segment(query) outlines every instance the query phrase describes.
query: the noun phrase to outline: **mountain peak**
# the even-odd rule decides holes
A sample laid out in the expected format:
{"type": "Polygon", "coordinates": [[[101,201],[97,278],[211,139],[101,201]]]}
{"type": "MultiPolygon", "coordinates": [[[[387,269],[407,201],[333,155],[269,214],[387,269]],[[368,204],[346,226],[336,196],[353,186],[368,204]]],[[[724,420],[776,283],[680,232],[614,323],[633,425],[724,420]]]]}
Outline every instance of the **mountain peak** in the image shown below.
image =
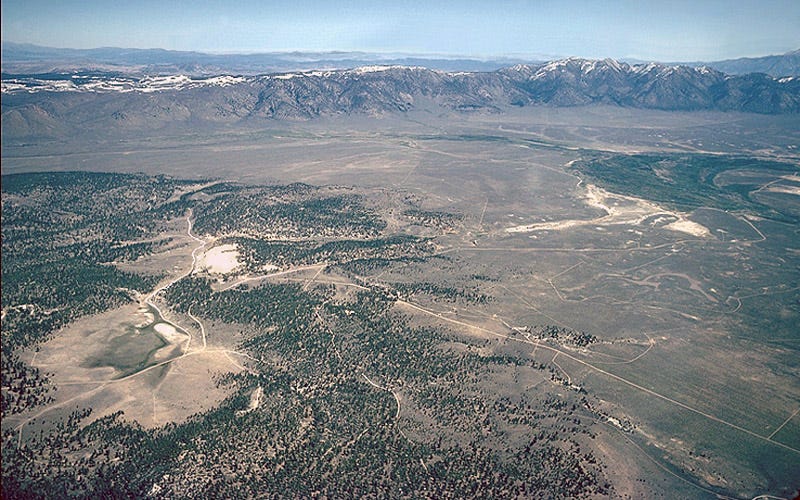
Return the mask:
{"type": "MultiPolygon", "coordinates": [[[[537,105],[561,107],[597,104],[666,110],[707,110],[767,113],[800,113],[800,80],[793,78],[775,78],[762,74],[730,76],[708,67],[672,66],[654,63],[631,65],[611,59],[595,60],[579,58],[568,58],[537,65],[522,64],[491,72],[447,72],[406,65],[368,65],[346,70],[322,70],[276,73],[258,76],[191,77],[182,75],[137,77],[97,73],[4,77],[2,83],[4,114],[12,113],[16,120],[4,121],[4,135],[12,123],[36,124],[44,119],[36,109],[47,109],[69,122],[74,121],[76,131],[95,122],[98,127],[141,126],[162,120],[166,123],[177,120],[232,123],[242,120],[265,119],[303,120],[343,114],[382,115],[405,112],[422,106],[458,112],[502,112],[510,108],[537,105]],[[106,95],[95,99],[73,96],[90,93],[106,95]]],[[[46,131],[48,125],[42,121],[41,128],[46,131]]]]}

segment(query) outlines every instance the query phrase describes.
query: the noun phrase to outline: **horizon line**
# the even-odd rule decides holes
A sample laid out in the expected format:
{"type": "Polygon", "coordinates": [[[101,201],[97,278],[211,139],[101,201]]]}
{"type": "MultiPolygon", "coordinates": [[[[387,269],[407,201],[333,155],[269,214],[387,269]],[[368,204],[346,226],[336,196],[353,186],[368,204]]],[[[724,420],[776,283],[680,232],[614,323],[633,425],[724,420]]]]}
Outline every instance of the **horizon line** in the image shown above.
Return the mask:
{"type": "Polygon", "coordinates": [[[45,49],[67,50],[74,51],[88,51],[110,49],[148,51],[161,51],[179,53],[192,53],[215,56],[247,56],[293,54],[315,54],[319,55],[334,54],[355,54],[372,55],[386,57],[399,57],[429,59],[435,58],[476,60],[485,62],[504,59],[517,61],[524,60],[541,62],[574,58],[594,60],[612,59],[622,61],[627,60],[631,61],[677,63],[717,62],[741,59],[754,59],[766,57],[790,55],[800,51],[800,47],[780,53],[770,53],[759,55],[745,55],[721,59],[707,60],[662,60],[633,55],[620,56],[592,57],[573,54],[569,55],[522,53],[488,54],[469,54],[426,52],[380,51],[334,49],[324,51],[304,49],[265,50],[267,49],[218,51],[198,49],[191,50],[173,49],[168,49],[161,47],[145,47],[102,46],[85,48],[48,46],[34,43],[0,39],[0,43],[5,44],[25,45],[45,49]]]}

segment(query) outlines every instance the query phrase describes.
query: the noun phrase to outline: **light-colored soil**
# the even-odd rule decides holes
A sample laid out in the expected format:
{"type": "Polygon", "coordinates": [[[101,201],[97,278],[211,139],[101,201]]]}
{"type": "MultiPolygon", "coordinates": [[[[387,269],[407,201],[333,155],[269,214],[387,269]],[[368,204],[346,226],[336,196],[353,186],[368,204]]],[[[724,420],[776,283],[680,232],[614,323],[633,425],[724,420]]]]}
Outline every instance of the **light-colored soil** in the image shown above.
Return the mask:
{"type": "MultiPolygon", "coordinates": [[[[227,390],[217,387],[211,375],[215,373],[239,372],[240,368],[221,352],[208,350],[193,356],[182,357],[173,363],[155,392],[155,416],[151,411],[142,414],[137,420],[144,425],[162,425],[167,422],[181,422],[193,414],[212,408],[220,403],[228,394],[227,390]]],[[[143,392],[140,397],[145,397],[143,392]]]]}
{"type": "Polygon", "coordinates": [[[224,244],[212,248],[203,253],[198,259],[197,266],[197,270],[204,270],[210,274],[226,274],[235,270],[239,265],[238,256],[239,258],[239,252],[234,244],[224,244]]]}
{"type": "Polygon", "coordinates": [[[607,215],[589,219],[571,219],[529,224],[510,227],[504,230],[508,233],[523,233],[553,230],[563,230],[583,226],[636,225],[642,224],[648,218],[659,215],[677,220],[662,227],[669,230],[687,233],[699,237],[705,237],[710,235],[710,231],[702,225],[687,219],[685,214],[667,210],[652,202],[634,197],[613,193],[591,184],[586,184],[583,200],[586,205],[603,211],[607,215]]]}
{"type": "MultiPolygon", "coordinates": [[[[216,387],[211,374],[240,371],[242,360],[217,347],[180,356],[180,346],[173,344],[162,347],[153,354],[152,361],[162,365],[128,376],[111,366],[97,366],[108,353],[109,343],[123,332],[133,328],[134,320],[142,314],[135,303],[91,317],[82,318],[62,330],[51,340],[41,345],[33,366],[52,374],[52,381],[59,389],[53,393],[54,403],[10,420],[9,425],[19,425],[42,411],[42,418],[56,416],[77,405],[93,408],[92,419],[99,418],[121,410],[126,417],[148,427],[183,421],[189,416],[212,407],[227,397],[227,390],[216,387]]],[[[130,337],[130,342],[146,342],[148,334],[152,339],[155,329],[163,338],[174,337],[178,344],[186,341],[186,336],[167,323],[157,323],[152,330],[145,329],[130,337]]],[[[116,348],[124,350],[128,344],[122,344],[116,348]]]]}
{"type": "Polygon", "coordinates": [[[683,219],[664,226],[667,229],[687,233],[694,236],[701,237],[706,237],[711,235],[709,229],[702,225],[695,222],[683,219]]]}
{"type": "Polygon", "coordinates": [[[164,340],[173,345],[178,344],[187,340],[187,335],[178,331],[173,325],[166,323],[157,323],[153,328],[164,340]]]}

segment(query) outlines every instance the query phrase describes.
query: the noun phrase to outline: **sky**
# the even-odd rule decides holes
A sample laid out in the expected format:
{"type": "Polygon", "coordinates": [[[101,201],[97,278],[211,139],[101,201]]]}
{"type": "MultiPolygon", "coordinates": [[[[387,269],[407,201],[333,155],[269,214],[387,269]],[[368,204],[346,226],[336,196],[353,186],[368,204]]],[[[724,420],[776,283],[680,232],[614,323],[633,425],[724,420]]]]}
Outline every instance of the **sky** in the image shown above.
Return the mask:
{"type": "Polygon", "coordinates": [[[522,1],[351,0],[346,2],[302,0],[279,1],[235,0],[221,1],[187,0],[2,0],[2,40],[6,41],[69,48],[124,47],[238,53],[292,51],[349,51],[482,57],[506,56],[620,58],[666,61],[705,61],[783,53],[800,48],[800,0],[675,0],[653,1],[598,0],[522,1]]]}

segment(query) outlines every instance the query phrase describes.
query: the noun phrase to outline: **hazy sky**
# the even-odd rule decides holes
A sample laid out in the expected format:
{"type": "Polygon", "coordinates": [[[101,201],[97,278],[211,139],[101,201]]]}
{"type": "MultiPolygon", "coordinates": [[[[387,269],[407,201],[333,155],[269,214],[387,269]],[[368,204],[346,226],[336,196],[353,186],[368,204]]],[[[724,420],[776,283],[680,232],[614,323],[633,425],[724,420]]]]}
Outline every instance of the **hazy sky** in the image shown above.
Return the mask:
{"type": "Polygon", "coordinates": [[[671,61],[709,60],[780,53],[800,48],[800,0],[752,0],[578,1],[517,1],[357,0],[345,2],[302,0],[285,1],[93,0],[2,0],[2,40],[60,47],[87,48],[106,46],[225,52],[248,52],[297,50],[328,51],[332,50],[485,56],[502,55],[625,57],[671,61]]]}

